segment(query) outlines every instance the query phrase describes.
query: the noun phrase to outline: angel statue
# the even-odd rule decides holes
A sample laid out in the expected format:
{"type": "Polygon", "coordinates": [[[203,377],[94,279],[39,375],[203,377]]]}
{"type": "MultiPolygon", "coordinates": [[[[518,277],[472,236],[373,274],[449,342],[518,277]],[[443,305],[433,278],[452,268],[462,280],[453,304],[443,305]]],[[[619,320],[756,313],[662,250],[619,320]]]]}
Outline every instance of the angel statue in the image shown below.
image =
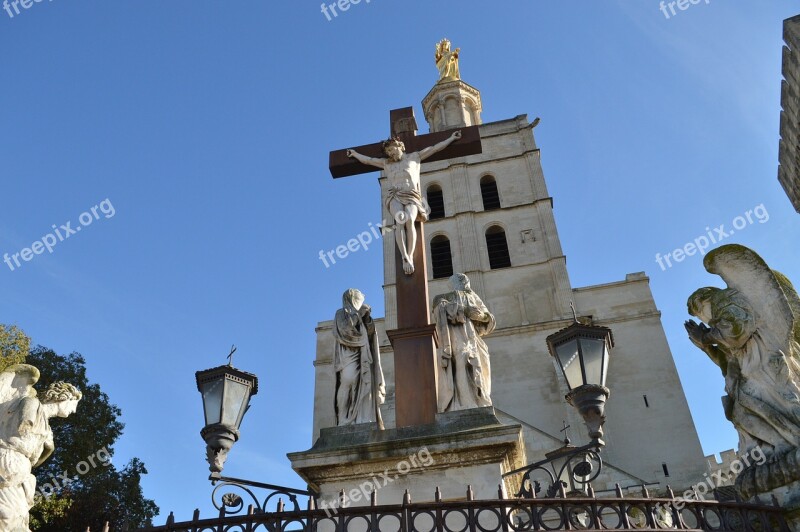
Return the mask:
{"type": "Polygon", "coordinates": [[[36,479],[31,470],[42,464],[54,451],[53,435],[48,419],[54,417],[66,417],[75,412],[82,393],[69,383],[57,382],[49,386],[40,400],[32,386],[38,381],[40,374],[35,367],[24,364],[9,366],[0,375],[0,531],[29,532],[29,510],[33,506],[36,479]]]}
{"type": "Polygon", "coordinates": [[[443,82],[460,80],[459,59],[460,47],[451,52],[451,42],[447,39],[442,39],[436,46],[436,51],[435,55],[436,65],[439,71],[439,83],[443,82]]]}
{"type": "Polygon", "coordinates": [[[491,406],[491,372],[488,348],[482,337],[492,332],[496,326],[495,319],[478,295],[471,289],[468,277],[461,272],[450,277],[449,282],[453,291],[434,298],[432,312],[439,340],[438,358],[439,362],[439,378],[438,408],[440,412],[445,412],[473,408],[491,406]]]}
{"type": "Polygon", "coordinates": [[[740,437],[739,452],[743,457],[758,447],[768,456],[781,455],[794,448],[800,448],[800,298],[788,279],[777,271],[771,270],[760,256],[744,246],[733,244],[715,249],[705,256],[704,265],[708,272],[721,276],[728,286],[724,289],[708,287],[695,291],[688,300],[688,312],[705,323],[698,324],[691,320],[684,323],[690,339],[720,367],[724,376],[727,396],[722,398],[726,417],[734,424],[740,437]]]}

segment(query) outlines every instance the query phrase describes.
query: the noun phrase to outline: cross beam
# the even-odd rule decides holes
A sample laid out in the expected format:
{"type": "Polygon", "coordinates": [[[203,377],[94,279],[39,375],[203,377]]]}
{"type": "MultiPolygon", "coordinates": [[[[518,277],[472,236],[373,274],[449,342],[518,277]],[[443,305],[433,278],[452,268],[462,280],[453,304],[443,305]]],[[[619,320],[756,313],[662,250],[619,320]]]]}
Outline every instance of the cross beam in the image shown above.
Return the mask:
{"type": "MultiPolygon", "coordinates": [[[[414,152],[436,144],[448,138],[453,130],[437,132],[419,136],[416,135],[417,127],[412,107],[390,111],[391,135],[399,138],[405,143],[407,152],[414,152]]],[[[444,150],[428,158],[425,162],[431,162],[482,153],[481,139],[478,125],[459,129],[462,133],[462,138],[444,150]]],[[[347,148],[330,152],[329,161],[330,172],[333,178],[339,178],[369,173],[377,171],[375,167],[367,165],[347,156],[347,148]]],[[[381,140],[380,142],[350,148],[364,155],[377,158],[385,157],[381,140]]]]}

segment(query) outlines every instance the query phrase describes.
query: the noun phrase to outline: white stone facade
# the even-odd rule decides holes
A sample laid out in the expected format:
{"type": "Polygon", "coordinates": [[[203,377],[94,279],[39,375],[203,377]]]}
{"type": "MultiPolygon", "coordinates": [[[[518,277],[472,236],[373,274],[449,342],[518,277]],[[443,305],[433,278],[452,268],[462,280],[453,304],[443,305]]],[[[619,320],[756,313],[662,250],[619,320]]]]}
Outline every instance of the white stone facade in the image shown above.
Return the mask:
{"type": "MultiPolygon", "coordinates": [[[[553,201],[547,190],[532,125],[524,114],[514,118],[480,125],[483,154],[424,164],[421,180],[423,194],[432,183],[442,187],[446,217],[425,223],[425,243],[430,257],[430,239],[442,234],[450,240],[454,271],[468,274],[473,288],[497,318],[497,330],[485,338],[491,354],[493,403],[500,421],[522,425],[528,463],[545,458],[543,454],[560,446],[562,419],[571,424],[570,435],[574,444],[587,443],[586,429],[576,410],[565,402],[566,384],[547,350],[545,338],[571,322],[570,300],[575,302],[578,315],[612,329],[617,344],[611,355],[608,383],[611,393],[606,410],[604,459],[608,465],[595,490],[612,489],[616,481],[623,487],[639,484],[654,484],[652,492],[671,485],[677,492],[701,480],[708,468],[645,273],[628,274],[624,280],[602,285],[572,288],[553,216],[553,201]],[[505,230],[512,267],[494,270],[490,268],[485,235],[487,228],[498,225],[505,230]],[[488,174],[495,178],[502,208],[484,211],[479,180],[488,174]]],[[[394,426],[394,369],[392,349],[384,330],[396,328],[395,265],[395,241],[387,235],[383,241],[386,319],[377,320],[388,396],[381,413],[388,429],[394,426]]],[[[321,428],[334,426],[333,399],[335,377],[332,366],[333,342],[330,320],[318,324],[314,426],[314,441],[321,428]]],[[[430,298],[449,291],[446,279],[433,279],[429,257],[430,298]]],[[[387,182],[383,176],[380,181],[382,196],[386,193],[387,182]]]]}

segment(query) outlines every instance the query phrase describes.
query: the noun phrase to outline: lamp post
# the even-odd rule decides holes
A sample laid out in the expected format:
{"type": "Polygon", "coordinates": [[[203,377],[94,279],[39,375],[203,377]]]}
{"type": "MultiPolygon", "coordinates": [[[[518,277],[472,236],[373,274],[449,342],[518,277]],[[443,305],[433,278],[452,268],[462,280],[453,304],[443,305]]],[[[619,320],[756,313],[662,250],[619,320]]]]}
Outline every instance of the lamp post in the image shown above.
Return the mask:
{"type": "Polygon", "coordinates": [[[212,481],[220,478],[228,453],[239,437],[239,427],[248,408],[250,399],[258,390],[258,378],[254,375],[235,368],[229,364],[206,370],[196,372],[196,378],[198,389],[202,395],[205,417],[205,426],[200,433],[207,445],[207,458],[212,481]]]}
{"type": "Polygon", "coordinates": [[[249,497],[258,513],[265,513],[271,501],[279,500],[278,505],[282,507],[279,497],[284,497],[293,504],[294,511],[300,511],[298,496],[316,497],[316,494],[308,490],[301,490],[242,479],[223,477],[222,472],[228,453],[239,438],[239,429],[243,418],[249,407],[250,398],[258,393],[258,379],[256,375],[232,367],[232,358],[236,348],[232,347],[228,364],[196,373],[197,386],[202,396],[205,416],[205,426],[200,433],[207,445],[207,459],[211,473],[209,478],[215,487],[211,495],[214,506],[221,511],[221,515],[233,515],[245,509],[245,502],[241,495],[233,492],[224,493],[225,490],[234,489],[241,491],[249,497]],[[266,498],[260,499],[252,488],[268,491],[266,498]]]}
{"type": "Polygon", "coordinates": [[[570,391],[565,397],[567,401],[578,410],[585,422],[593,443],[599,446],[604,446],[602,427],[605,421],[605,403],[611,391],[605,386],[608,371],[609,355],[614,343],[612,331],[606,327],[580,324],[575,316],[575,321],[568,327],[548,336],[546,340],[550,354],[558,361],[570,391]]]}

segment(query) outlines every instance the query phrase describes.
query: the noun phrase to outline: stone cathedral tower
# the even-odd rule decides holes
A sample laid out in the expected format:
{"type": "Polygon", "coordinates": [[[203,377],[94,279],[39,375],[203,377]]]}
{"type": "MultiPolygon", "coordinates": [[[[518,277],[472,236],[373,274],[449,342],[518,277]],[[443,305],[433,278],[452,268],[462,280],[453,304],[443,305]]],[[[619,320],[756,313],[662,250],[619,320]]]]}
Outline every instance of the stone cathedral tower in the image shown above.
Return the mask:
{"type": "MultiPolygon", "coordinates": [[[[554,199],[549,196],[534,133],[535,124],[524,115],[489,123],[481,122],[481,92],[459,79],[438,82],[421,103],[431,133],[479,124],[483,150],[481,154],[423,164],[420,187],[431,208],[430,220],[425,224],[425,245],[427,249],[430,298],[450,291],[446,280],[454,271],[468,274],[473,288],[497,318],[497,329],[485,338],[491,354],[493,406],[502,424],[520,427],[527,463],[534,462],[561,445],[563,437],[559,432],[565,419],[573,428],[570,435],[577,445],[587,440],[583,423],[575,410],[564,401],[567,385],[547,350],[545,338],[572,322],[571,300],[579,317],[612,329],[617,343],[611,357],[608,385],[612,392],[607,405],[608,420],[605,426],[604,475],[593,484],[596,490],[645,484],[682,489],[698,482],[706,471],[706,462],[645,273],[629,273],[621,280],[597,286],[572,287],[554,219],[554,199]]],[[[387,390],[386,403],[380,408],[387,428],[394,427],[394,383],[392,347],[384,331],[397,328],[394,239],[388,235],[383,241],[385,318],[377,321],[387,390]]],[[[319,437],[321,429],[335,426],[333,402],[335,378],[332,362],[334,344],[330,321],[321,321],[317,328],[314,441],[319,437]]],[[[389,186],[383,174],[379,180],[383,199],[389,186]]],[[[415,497],[423,500],[434,487],[415,497]]]]}

